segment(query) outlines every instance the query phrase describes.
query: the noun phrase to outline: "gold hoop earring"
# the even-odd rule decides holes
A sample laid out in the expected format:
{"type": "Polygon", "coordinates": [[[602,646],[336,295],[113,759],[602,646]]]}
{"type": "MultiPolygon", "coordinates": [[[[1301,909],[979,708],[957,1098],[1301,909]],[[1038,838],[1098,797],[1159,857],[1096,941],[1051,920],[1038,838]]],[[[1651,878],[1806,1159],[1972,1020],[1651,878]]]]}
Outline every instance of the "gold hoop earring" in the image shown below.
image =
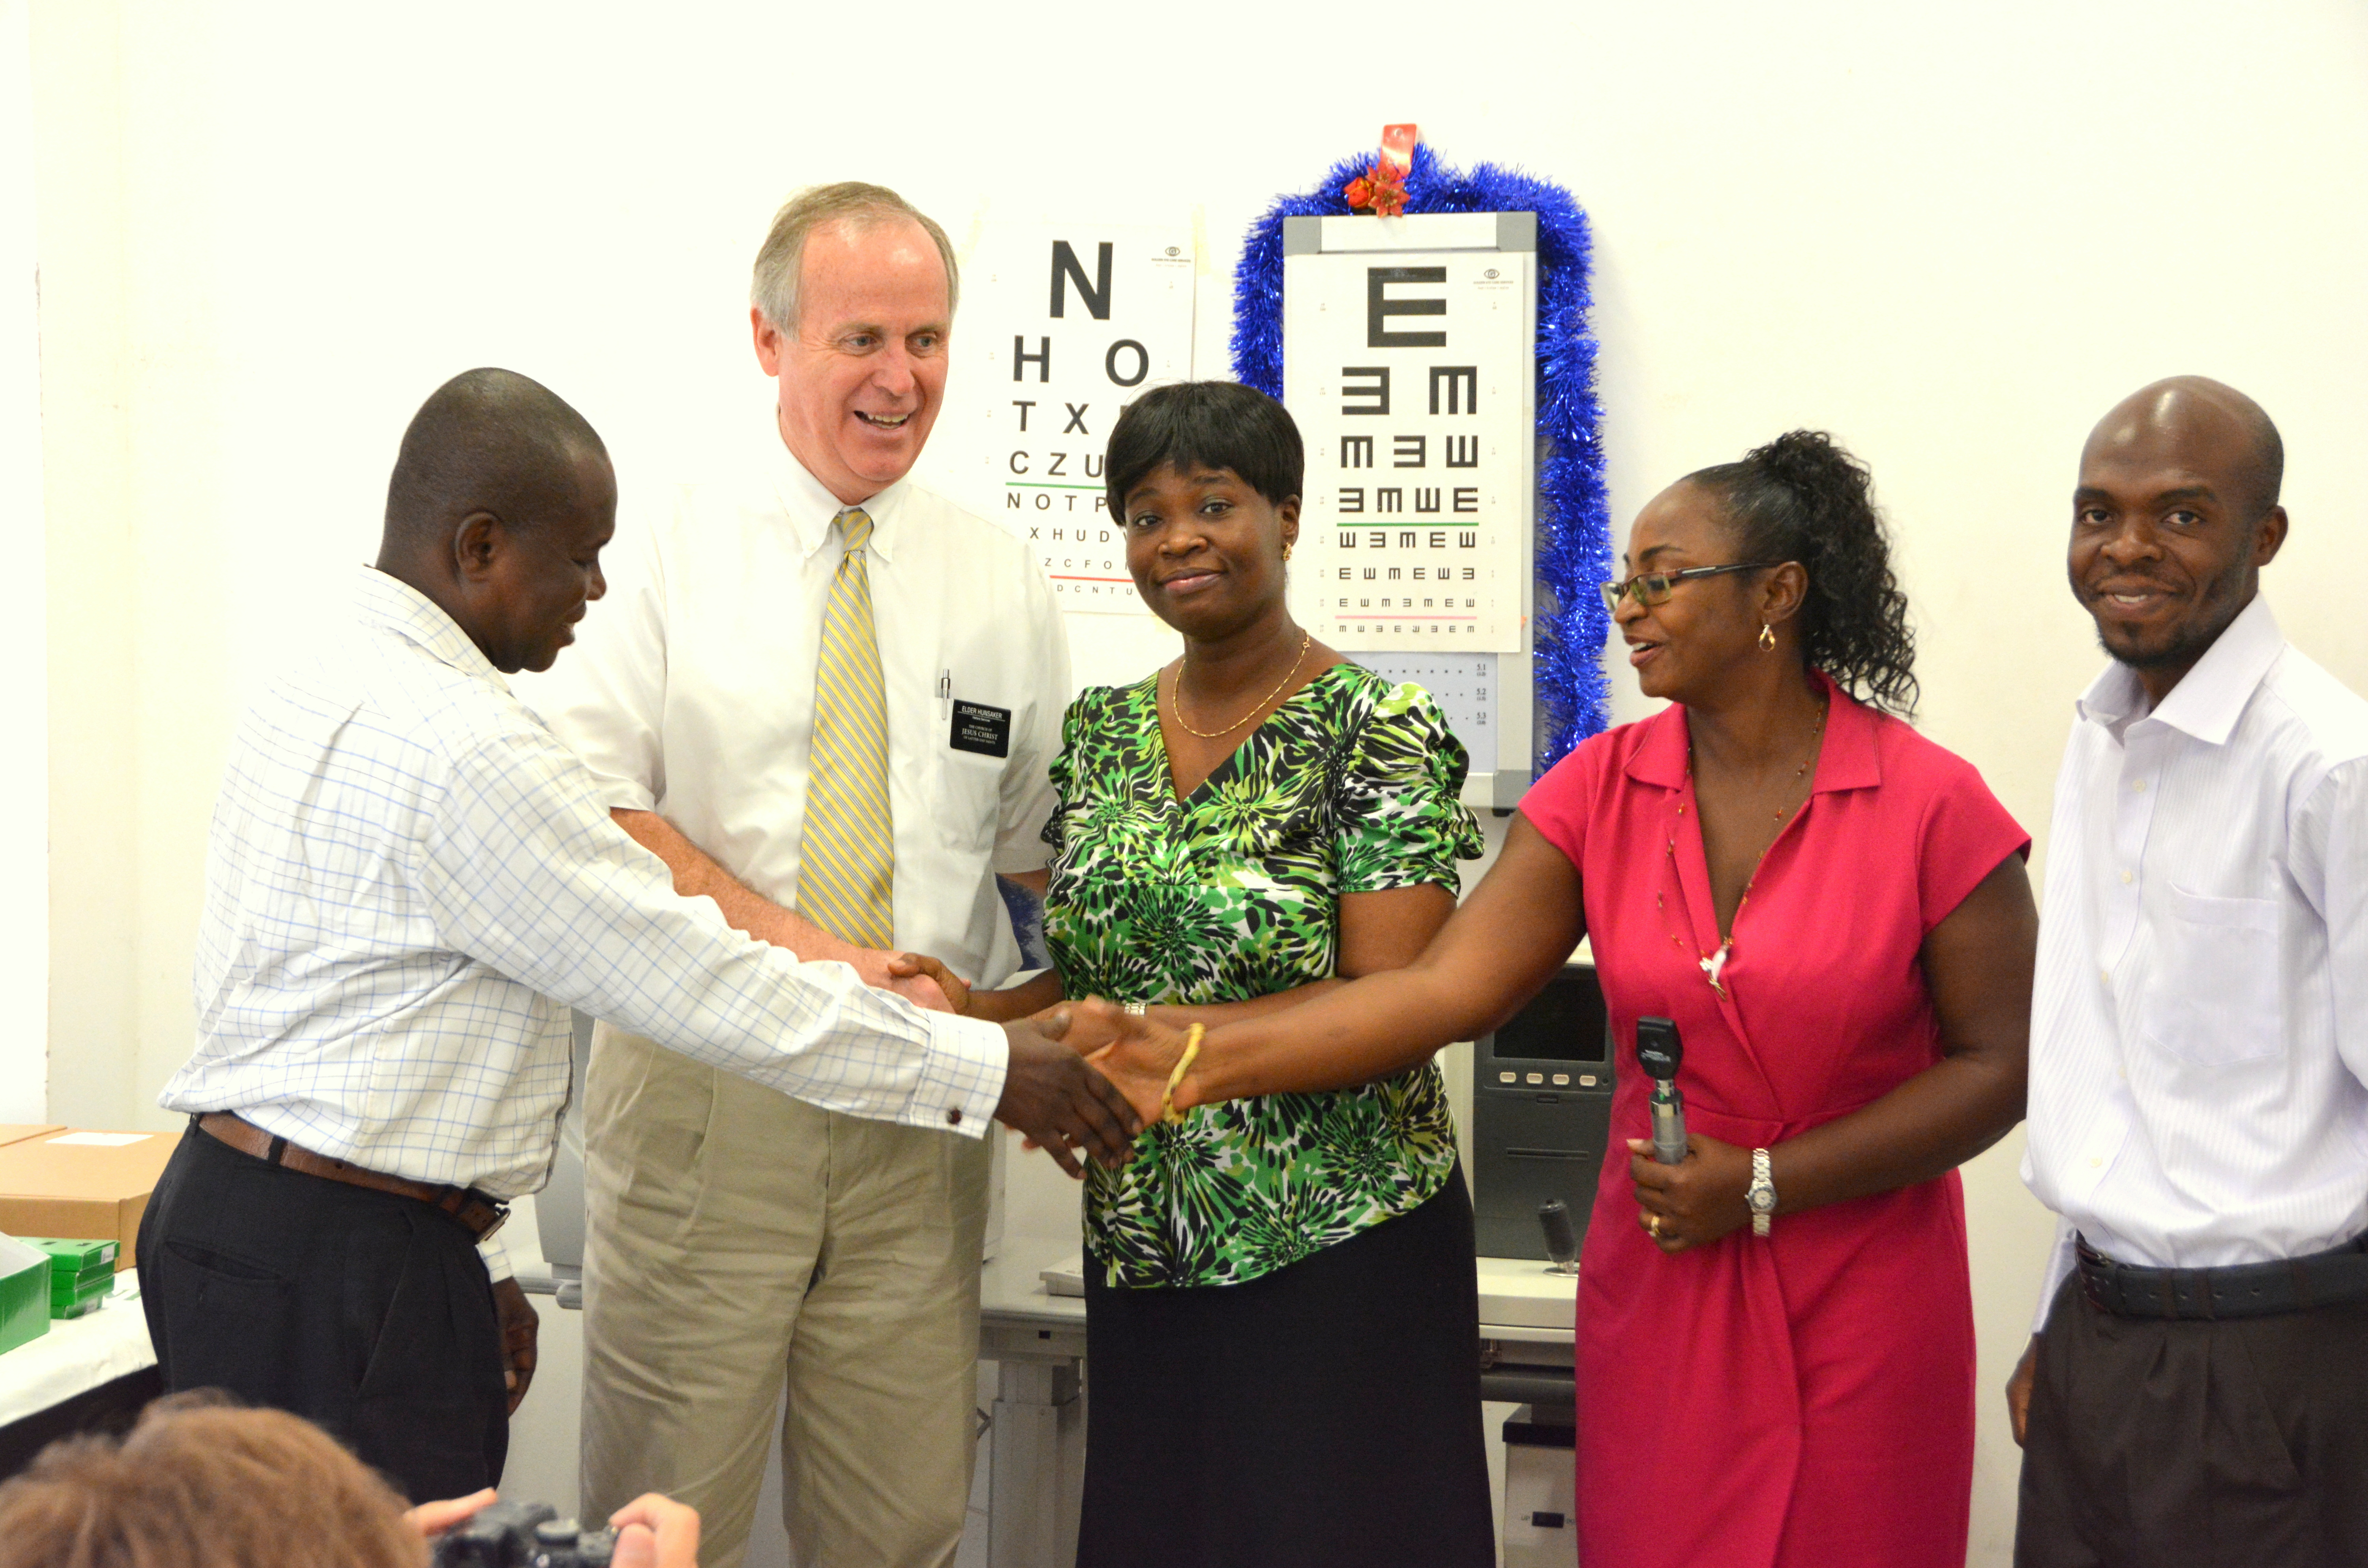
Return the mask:
{"type": "Polygon", "coordinates": [[[1763,622],[1762,630],[1758,638],[1758,645],[1764,652],[1772,652],[1777,644],[1773,635],[1771,623],[1763,622]]]}
{"type": "Polygon", "coordinates": [[[1291,542],[1287,541],[1282,545],[1281,553],[1281,559],[1287,562],[1291,557],[1292,547],[1291,542]]]}

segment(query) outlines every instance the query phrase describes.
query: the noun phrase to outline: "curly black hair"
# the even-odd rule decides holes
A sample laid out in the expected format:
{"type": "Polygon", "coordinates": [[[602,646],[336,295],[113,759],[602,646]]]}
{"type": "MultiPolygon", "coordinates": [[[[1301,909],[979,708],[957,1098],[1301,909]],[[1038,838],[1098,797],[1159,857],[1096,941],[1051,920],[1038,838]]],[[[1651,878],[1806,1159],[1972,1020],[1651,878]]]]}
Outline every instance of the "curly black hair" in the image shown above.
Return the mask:
{"type": "Polygon", "coordinates": [[[1794,429],[1753,450],[1739,461],[1712,466],[1687,476],[1719,498],[1741,560],[1801,562],[1809,578],[1800,622],[1805,660],[1855,696],[1907,719],[1912,717],[1920,690],[1912,670],[1916,639],[1907,620],[1907,602],[1891,570],[1888,533],[1870,496],[1870,470],[1823,432],[1794,429]]]}

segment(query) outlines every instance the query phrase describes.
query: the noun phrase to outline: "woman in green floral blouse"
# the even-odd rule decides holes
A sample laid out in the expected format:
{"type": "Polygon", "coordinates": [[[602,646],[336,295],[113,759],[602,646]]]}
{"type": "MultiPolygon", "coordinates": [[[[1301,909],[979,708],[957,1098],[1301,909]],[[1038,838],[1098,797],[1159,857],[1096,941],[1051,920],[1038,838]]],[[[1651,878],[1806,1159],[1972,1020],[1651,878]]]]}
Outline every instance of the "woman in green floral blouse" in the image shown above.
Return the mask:
{"type": "MultiPolygon", "coordinates": [[[[1478,1393],[1476,1296],[1471,1214],[1440,1074],[1429,1063],[1354,1089],[1220,1102],[1145,1131],[1124,1170],[1088,1167],[1087,1202],[1089,1403],[1080,1568],[1338,1563],[1447,1568],[1494,1562],[1478,1393]]],[[[1208,381],[1155,389],[1124,413],[1110,437],[1106,483],[1139,592],[1186,640],[1183,658],[1131,687],[1088,689],[1067,712],[1043,930],[1055,971],[1014,991],[973,996],[973,1010],[1002,1017],[1089,994],[1144,1007],[1180,1028],[1284,1008],[1418,954],[1455,905],[1456,862],[1480,854],[1478,825],[1458,801],[1467,756],[1426,691],[1385,680],[1313,642],[1284,607],[1284,563],[1297,532],[1303,444],[1282,406],[1249,388],[1208,381]]]]}

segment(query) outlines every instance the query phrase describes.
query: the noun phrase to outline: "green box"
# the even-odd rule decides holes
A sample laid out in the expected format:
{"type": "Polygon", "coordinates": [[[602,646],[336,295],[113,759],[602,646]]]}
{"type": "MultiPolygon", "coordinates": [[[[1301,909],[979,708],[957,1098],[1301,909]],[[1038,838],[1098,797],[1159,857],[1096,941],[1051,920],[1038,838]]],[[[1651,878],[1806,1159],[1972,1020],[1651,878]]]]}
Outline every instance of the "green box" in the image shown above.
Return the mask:
{"type": "Polygon", "coordinates": [[[48,1256],[12,1238],[0,1235],[0,1354],[13,1349],[48,1332],[51,1320],[48,1296],[51,1265],[48,1256]]]}
{"type": "Polygon", "coordinates": [[[94,1240],[34,1237],[19,1237],[27,1244],[48,1255],[53,1278],[87,1278],[103,1273],[111,1277],[116,1268],[120,1247],[116,1240],[94,1240]]]}

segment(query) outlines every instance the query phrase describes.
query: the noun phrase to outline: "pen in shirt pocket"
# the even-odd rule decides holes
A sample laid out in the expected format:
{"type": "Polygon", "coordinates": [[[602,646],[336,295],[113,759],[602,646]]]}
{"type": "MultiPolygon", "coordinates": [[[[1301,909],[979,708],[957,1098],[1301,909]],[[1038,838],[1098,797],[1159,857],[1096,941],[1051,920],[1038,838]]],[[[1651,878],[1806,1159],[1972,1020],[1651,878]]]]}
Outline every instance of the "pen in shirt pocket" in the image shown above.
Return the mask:
{"type": "Polygon", "coordinates": [[[937,693],[940,705],[940,719],[951,719],[951,668],[942,668],[937,683],[937,693]]]}

